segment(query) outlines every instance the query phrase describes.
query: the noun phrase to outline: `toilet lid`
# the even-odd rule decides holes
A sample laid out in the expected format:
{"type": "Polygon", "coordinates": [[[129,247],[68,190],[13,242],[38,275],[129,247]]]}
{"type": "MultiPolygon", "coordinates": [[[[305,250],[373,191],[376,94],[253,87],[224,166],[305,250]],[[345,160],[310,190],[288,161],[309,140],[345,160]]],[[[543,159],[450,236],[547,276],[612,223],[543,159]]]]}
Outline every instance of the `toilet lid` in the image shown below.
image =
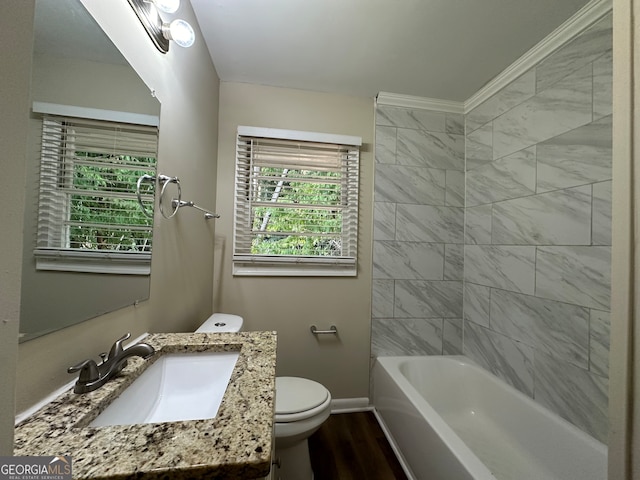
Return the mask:
{"type": "Polygon", "coordinates": [[[286,415],[298,413],[310,410],[322,404],[327,400],[329,393],[327,389],[319,383],[308,379],[296,377],[276,377],[276,394],[275,411],[276,415],[286,415]]]}

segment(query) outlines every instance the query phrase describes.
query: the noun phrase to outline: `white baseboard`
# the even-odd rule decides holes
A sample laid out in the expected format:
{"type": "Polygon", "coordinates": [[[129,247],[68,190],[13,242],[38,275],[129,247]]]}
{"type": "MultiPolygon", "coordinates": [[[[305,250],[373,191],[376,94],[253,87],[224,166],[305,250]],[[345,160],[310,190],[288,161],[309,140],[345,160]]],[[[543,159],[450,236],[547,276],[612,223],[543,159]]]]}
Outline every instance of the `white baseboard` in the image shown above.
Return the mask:
{"type": "Polygon", "coordinates": [[[374,409],[370,404],[368,397],[361,397],[359,398],[352,398],[336,399],[332,399],[331,404],[331,413],[350,413],[364,411],[369,411],[374,409]]]}

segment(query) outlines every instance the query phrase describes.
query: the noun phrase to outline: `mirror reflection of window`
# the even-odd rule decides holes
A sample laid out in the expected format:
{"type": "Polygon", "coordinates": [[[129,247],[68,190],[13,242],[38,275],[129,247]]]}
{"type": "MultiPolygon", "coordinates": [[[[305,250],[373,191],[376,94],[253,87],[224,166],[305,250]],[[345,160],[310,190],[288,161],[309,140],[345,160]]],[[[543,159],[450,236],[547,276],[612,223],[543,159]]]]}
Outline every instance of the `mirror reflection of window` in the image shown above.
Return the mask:
{"type": "MultiPolygon", "coordinates": [[[[36,261],[41,268],[46,257],[34,256],[34,251],[42,249],[42,237],[38,230],[41,152],[43,115],[63,116],[67,122],[97,120],[113,122],[119,125],[145,125],[158,132],[160,103],[151,93],[151,89],[129,64],[79,0],[36,0],[34,48],[31,87],[32,114],[30,119],[29,150],[26,185],[20,324],[20,342],[26,341],[146,300],[150,291],[150,244],[149,225],[137,225],[135,220],[123,219],[130,231],[119,235],[86,229],[87,224],[97,223],[94,213],[99,210],[113,212],[116,204],[129,202],[135,193],[135,185],[131,192],[109,200],[101,207],[90,198],[81,201],[82,194],[72,198],[62,191],[57,193],[68,197],[62,202],[64,215],[57,217],[69,223],[56,233],[59,246],[79,245],[97,247],[92,251],[73,251],[74,261],[68,262],[69,250],[56,264],[65,264],[65,270],[44,270],[36,268],[36,261]],[[82,211],[89,211],[89,216],[80,216],[82,211]],[[126,262],[115,261],[124,255],[126,262]],[[129,273],[116,273],[119,269],[129,273]]],[[[151,154],[99,148],[95,150],[76,141],[76,157],[84,162],[94,155],[115,158],[121,156],[156,156],[151,154]]],[[[99,173],[87,164],[82,173],[78,170],[76,184],[99,173]]],[[[147,210],[152,211],[153,187],[145,184],[147,210]]],[[[138,205],[134,213],[125,207],[121,217],[141,214],[138,205]]],[[[79,164],[80,160],[73,160],[67,167],[79,164]]],[[[118,170],[121,165],[109,167],[118,170]]],[[[122,170],[131,170],[129,165],[122,170]]]]}
{"type": "MultiPolygon", "coordinates": [[[[36,251],[37,269],[83,271],[102,273],[148,274],[150,270],[153,224],[153,219],[146,216],[139,206],[136,195],[136,182],[141,175],[156,175],[157,128],[146,126],[48,115],[43,118],[37,246],[36,251]]],[[[149,212],[153,210],[154,190],[148,191],[141,197],[149,212]]]]}

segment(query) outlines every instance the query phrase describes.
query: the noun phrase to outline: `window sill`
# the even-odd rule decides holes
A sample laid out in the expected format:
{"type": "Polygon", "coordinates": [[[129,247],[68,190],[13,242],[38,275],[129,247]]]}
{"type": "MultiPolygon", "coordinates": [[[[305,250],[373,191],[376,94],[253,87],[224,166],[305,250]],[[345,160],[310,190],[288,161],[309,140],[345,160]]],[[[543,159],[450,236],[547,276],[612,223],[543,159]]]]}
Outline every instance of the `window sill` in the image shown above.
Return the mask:
{"type": "Polygon", "coordinates": [[[92,273],[134,275],[150,275],[151,263],[151,253],[102,252],[53,249],[36,249],[34,253],[36,261],[36,270],[59,271],[92,273]]]}
{"type": "Polygon", "coordinates": [[[245,261],[234,259],[233,264],[233,276],[279,276],[334,277],[357,276],[357,267],[355,262],[317,262],[301,261],[295,262],[261,261],[257,260],[251,261],[245,261]]]}

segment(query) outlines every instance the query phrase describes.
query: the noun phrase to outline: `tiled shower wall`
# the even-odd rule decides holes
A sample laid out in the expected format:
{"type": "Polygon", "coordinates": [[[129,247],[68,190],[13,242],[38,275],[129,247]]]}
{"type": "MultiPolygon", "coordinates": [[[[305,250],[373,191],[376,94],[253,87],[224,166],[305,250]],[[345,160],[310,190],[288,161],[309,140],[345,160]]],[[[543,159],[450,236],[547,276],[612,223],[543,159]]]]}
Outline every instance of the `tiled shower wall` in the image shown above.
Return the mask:
{"type": "Polygon", "coordinates": [[[606,442],[609,332],[611,230],[611,128],[612,30],[610,14],[466,115],[466,203],[464,275],[464,353],[507,382],[602,441],[606,442]]]}
{"type": "Polygon", "coordinates": [[[376,121],[376,161],[375,172],[372,349],[373,356],[396,355],[453,354],[462,352],[462,327],[464,196],[464,120],[462,115],[384,106],[378,106],[376,121]]]}
{"type": "Polygon", "coordinates": [[[607,419],[611,230],[611,19],[609,15],[467,114],[465,139],[459,115],[378,105],[376,124],[376,143],[372,355],[465,354],[501,378],[602,441],[606,441],[607,419]]]}

